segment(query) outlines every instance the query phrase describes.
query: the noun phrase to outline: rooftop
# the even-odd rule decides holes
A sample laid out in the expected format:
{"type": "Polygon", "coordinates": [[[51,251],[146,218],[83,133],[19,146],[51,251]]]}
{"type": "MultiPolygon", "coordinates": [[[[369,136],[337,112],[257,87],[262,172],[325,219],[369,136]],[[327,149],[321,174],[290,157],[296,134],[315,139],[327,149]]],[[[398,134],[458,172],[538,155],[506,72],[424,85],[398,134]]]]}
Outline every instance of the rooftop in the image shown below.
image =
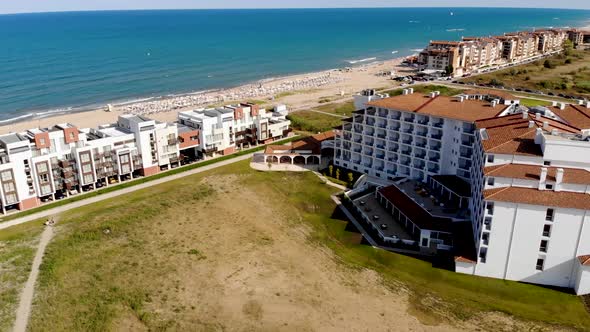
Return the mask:
{"type": "Polygon", "coordinates": [[[433,175],[432,178],[456,194],[460,196],[467,197],[471,197],[471,188],[470,184],[461,178],[455,175],[433,175]]]}
{"type": "Polygon", "coordinates": [[[367,105],[371,106],[417,113],[459,120],[469,122],[474,122],[478,120],[496,117],[507,108],[503,105],[498,105],[494,107],[488,102],[476,100],[465,100],[461,103],[457,98],[445,96],[437,96],[433,98],[415,92],[414,94],[402,95],[383,99],[372,102],[367,105]]]}
{"type": "Polygon", "coordinates": [[[521,99],[507,92],[498,90],[486,89],[472,89],[462,92],[462,94],[467,95],[489,96],[499,98],[505,100],[516,100],[521,99]]]}
{"type": "Polygon", "coordinates": [[[568,104],[563,111],[557,106],[547,108],[552,112],[570,125],[580,128],[590,128],[590,109],[585,106],[581,105],[572,105],[568,104]]]}
{"type": "Polygon", "coordinates": [[[579,256],[578,259],[581,265],[586,266],[590,266],[590,255],[582,255],[584,256],[579,256]]]}
{"type": "Polygon", "coordinates": [[[5,145],[10,144],[26,141],[30,141],[28,139],[19,134],[15,133],[10,133],[12,134],[7,134],[0,136],[0,142],[4,143],[5,145]]]}
{"type": "Polygon", "coordinates": [[[547,190],[540,190],[532,188],[510,187],[503,188],[500,188],[484,190],[484,199],[492,201],[496,201],[544,206],[566,208],[586,210],[590,210],[590,195],[588,194],[571,192],[558,192],[547,190]]]}
{"type": "Polygon", "coordinates": [[[397,184],[379,189],[379,192],[388,200],[392,203],[420,228],[427,230],[434,230],[446,232],[451,232],[451,226],[453,219],[464,220],[464,216],[460,215],[461,210],[454,208],[445,207],[438,199],[431,195],[422,187],[417,182],[410,180],[403,180],[397,184]]]}
{"type": "MultiPolygon", "coordinates": [[[[538,181],[540,178],[541,169],[546,166],[533,165],[515,164],[508,164],[485,167],[484,174],[488,176],[512,178],[538,181]]],[[[564,170],[563,183],[578,184],[590,185],[590,172],[584,169],[562,168],[564,170]]],[[[547,180],[552,181],[556,181],[557,167],[545,167],[548,169],[547,180]]]]}

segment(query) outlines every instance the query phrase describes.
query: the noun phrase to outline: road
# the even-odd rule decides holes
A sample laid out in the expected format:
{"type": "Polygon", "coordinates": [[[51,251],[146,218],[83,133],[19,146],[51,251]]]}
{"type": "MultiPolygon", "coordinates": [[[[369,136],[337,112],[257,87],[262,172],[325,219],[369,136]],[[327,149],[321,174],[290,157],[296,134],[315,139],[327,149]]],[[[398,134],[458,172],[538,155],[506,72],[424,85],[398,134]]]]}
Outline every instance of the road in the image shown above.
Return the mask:
{"type": "Polygon", "coordinates": [[[0,230],[19,225],[31,221],[59,214],[72,209],[91,204],[115,197],[151,187],[163,183],[179,179],[227,165],[246,160],[252,157],[254,153],[245,155],[222,161],[191,170],[164,177],[159,179],[150,181],[130,187],[114,191],[104,194],[57,207],[8,221],[0,223],[0,230]]]}
{"type": "Polygon", "coordinates": [[[38,248],[34,259],[29,277],[24,287],[20,297],[19,306],[17,310],[15,322],[13,330],[15,332],[25,332],[27,327],[31,311],[31,308],[34,295],[35,285],[39,274],[39,270],[46,248],[53,236],[54,232],[54,228],[47,225],[41,236],[38,248]]]}

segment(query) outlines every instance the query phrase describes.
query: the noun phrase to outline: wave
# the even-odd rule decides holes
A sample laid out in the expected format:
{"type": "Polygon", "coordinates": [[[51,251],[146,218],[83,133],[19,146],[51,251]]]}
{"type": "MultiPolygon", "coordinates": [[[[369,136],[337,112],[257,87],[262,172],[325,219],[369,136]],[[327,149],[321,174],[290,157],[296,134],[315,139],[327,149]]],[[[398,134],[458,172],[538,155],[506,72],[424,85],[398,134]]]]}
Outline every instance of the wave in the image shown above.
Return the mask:
{"type": "Polygon", "coordinates": [[[412,52],[421,52],[425,49],[411,49],[412,52]]]}
{"type": "Polygon", "coordinates": [[[376,57],[370,57],[372,58],[368,58],[357,60],[347,60],[348,63],[351,64],[363,63],[364,62],[373,61],[377,59],[376,57]]]}
{"type": "Polygon", "coordinates": [[[409,23],[416,23],[414,24],[420,23],[420,21],[410,20],[409,23]]]}
{"type": "Polygon", "coordinates": [[[391,54],[395,54],[399,53],[399,51],[395,50],[391,52],[391,54]]]}
{"type": "Polygon", "coordinates": [[[446,29],[447,32],[456,32],[465,31],[465,29],[463,28],[453,28],[451,29],[446,29]]]}

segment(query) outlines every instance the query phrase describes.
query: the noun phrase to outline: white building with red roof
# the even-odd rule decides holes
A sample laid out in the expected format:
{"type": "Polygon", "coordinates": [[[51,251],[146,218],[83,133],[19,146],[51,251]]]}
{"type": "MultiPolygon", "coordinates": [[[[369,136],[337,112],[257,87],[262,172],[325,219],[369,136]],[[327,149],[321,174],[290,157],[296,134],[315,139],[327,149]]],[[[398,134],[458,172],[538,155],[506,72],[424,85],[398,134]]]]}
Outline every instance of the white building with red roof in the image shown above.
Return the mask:
{"type": "MultiPolygon", "coordinates": [[[[468,209],[471,231],[457,235],[444,243],[421,229],[421,236],[414,238],[421,250],[450,247],[454,250],[456,272],[575,289],[577,294],[590,294],[590,104],[581,102],[576,105],[556,104],[544,109],[533,108],[529,112],[518,106],[519,100],[507,93],[492,91],[467,91],[456,97],[444,97],[435,92],[427,96],[406,90],[402,95],[370,102],[365,109],[358,111],[336,131],[334,165],[345,167],[391,183],[391,187],[380,185],[375,195],[403,226],[422,224],[425,216],[435,217],[436,206],[444,203],[445,214],[460,215],[466,204],[453,188],[455,184],[464,183],[470,191],[468,209]],[[419,183],[396,191],[406,179],[419,183]],[[440,176],[454,177],[448,186],[437,180],[440,176]],[[415,198],[414,188],[421,198],[415,198]],[[418,204],[406,204],[410,199],[418,204]]],[[[406,229],[410,235],[414,229],[406,229]]]]}

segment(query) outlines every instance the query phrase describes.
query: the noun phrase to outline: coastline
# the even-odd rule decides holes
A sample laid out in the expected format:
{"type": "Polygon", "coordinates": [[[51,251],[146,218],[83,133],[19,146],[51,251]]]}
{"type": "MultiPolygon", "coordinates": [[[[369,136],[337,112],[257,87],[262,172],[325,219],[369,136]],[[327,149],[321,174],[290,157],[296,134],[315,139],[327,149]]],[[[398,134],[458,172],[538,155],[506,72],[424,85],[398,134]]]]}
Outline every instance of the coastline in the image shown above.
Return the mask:
{"type": "Polygon", "coordinates": [[[320,98],[331,97],[351,97],[355,93],[368,87],[379,88],[393,85],[388,77],[376,75],[384,71],[411,71],[410,67],[402,65],[403,57],[386,60],[359,63],[353,66],[337,69],[331,69],[315,72],[263,79],[251,83],[229,88],[216,89],[155,97],[150,97],[112,103],[112,112],[107,111],[108,104],[77,109],[67,108],[44,112],[31,112],[15,118],[0,121],[0,135],[12,132],[21,132],[31,128],[48,127],[55,124],[68,122],[80,128],[89,128],[108,123],[116,122],[117,117],[122,114],[140,114],[165,122],[175,121],[178,112],[205,107],[249,100],[262,101],[269,106],[282,103],[287,104],[290,110],[317,106],[320,98]]]}

